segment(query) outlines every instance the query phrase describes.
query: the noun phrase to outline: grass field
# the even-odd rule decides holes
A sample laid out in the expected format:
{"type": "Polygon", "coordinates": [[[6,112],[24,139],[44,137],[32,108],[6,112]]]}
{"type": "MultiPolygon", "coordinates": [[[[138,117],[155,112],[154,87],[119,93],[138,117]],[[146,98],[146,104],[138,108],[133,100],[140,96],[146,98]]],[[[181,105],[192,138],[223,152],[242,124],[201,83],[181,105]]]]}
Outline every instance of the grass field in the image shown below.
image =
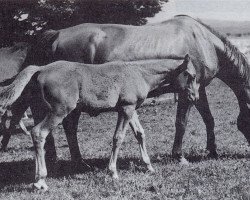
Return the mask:
{"type": "Polygon", "coordinates": [[[190,162],[190,166],[182,166],[171,159],[171,151],[175,129],[174,125],[176,109],[176,105],[172,103],[163,103],[158,105],[139,108],[140,119],[147,136],[147,146],[156,174],[148,174],[140,159],[139,149],[136,141],[131,131],[129,130],[119,155],[118,164],[118,171],[121,178],[117,181],[113,181],[107,173],[108,160],[111,151],[112,137],[115,128],[117,113],[106,113],[94,118],[82,114],[78,131],[79,142],[83,159],[92,166],[93,170],[73,170],[70,164],[70,157],[65,135],[61,126],[54,131],[59,160],[54,169],[48,176],[47,183],[50,187],[48,191],[44,193],[32,190],[29,184],[33,182],[35,165],[33,158],[32,144],[30,139],[26,136],[21,134],[14,135],[10,143],[8,152],[0,153],[0,199],[59,199],[94,199],[151,199],[155,200],[166,199],[240,199],[245,200],[250,199],[250,149],[246,140],[236,127],[236,120],[239,112],[236,98],[227,86],[218,80],[214,80],[207,89],[209,101],[216,124],[215,128],[216,140],[219,156],[217,160],[207,158],[205,149],[206,145],[206,133],[204,124],[194,107],[191,112],[187,130],[184,138],[183,151],[190,162]]]}

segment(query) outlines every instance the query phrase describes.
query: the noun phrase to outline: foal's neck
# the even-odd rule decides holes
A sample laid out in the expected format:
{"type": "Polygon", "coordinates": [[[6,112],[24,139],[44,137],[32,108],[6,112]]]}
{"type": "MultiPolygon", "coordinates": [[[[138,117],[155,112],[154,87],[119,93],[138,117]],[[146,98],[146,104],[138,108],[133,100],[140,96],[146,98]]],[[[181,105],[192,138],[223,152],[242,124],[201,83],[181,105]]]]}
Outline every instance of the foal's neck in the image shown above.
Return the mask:
{"type": "Polygon", "coordinates": [[[172,60],[169,64],[166,60],[165,62],[160,61],[153,63],[140,66],[140,69],[143,77],[147,83],[150,87],[150,90],[156,89],[155,88],[170,82],[171,81],[171,77],[175,74],[173,73],[180,64],[181,66],[182,61],[178,60],[172,60]]]}

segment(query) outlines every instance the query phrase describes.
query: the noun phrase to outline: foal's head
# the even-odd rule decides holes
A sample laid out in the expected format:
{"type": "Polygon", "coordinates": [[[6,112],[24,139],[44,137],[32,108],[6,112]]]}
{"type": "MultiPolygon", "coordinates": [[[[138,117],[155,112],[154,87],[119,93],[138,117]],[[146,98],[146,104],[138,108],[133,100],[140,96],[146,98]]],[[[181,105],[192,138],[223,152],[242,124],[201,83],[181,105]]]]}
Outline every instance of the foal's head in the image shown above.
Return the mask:
{"type": "Polygon", "coordinates": [[[174,82],[174,87],[175,87],[179,90],[185,92],[189,101],[194,102],[198,100],[199,98],[199,88],[200,84],[197,82],[196,73],[195,67],[193,65],[188,54],[187,54],[184,59],[184,62],[181,64],[187,66],[186,70],[179,74],[174,82]]]}

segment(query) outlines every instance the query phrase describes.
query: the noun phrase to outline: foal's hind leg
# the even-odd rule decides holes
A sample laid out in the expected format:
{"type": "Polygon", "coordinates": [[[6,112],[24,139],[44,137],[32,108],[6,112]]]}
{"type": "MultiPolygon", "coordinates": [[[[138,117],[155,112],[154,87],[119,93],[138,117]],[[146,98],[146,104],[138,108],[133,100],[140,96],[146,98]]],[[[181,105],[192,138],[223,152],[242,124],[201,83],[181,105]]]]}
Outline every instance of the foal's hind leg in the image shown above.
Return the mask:
{"type": "Polygon", "coordinates": [[[175,124],[176,128],[176,132],[174,142],[172,153],[173,157],[178,159],[181,163],[182,164],[188,164],[188,162],[184,157],[182,154],[182,142],[186,127],[190,110],[192,104],[189,102],[185,93],[179,93],[179,98],[177,108],[176,122],[175,124]]]}
{"type": "Polygon", "coordinates": [[[214,123],[214,119],[211,113],[208,102],[206,93],[205,88],[200,88],[199,92],[200,96],[198,101],[197,101],[195,105],[201,116],[206,126],[207,136],[207,150],[209,151],[209,155],[207,156],[217,158],[218,156],[216,149],[215,139],[214,128],[215,124],[214,123]]]}
{"type": "Polygon", "coordinates": [[[47,177],[47,171],[45,157],[45,152],[44,147],[46,139],[46,138],[51,131],[61,122],[62,122],[64,116],[54,114],[50,113],[50,114],[46,116],[44,120],[32,129],[32,137],[34,145],[35,150],[36,170],[35,178],[36,182],[35,181],[34,186],[36,189],[40,189],[47,190],[48,187],[45,182],[45,178],[47,177]]]}
{"type": "Polygon", "coordinates": [[[109,164],[109,169],[111,173],[113,178],[118,179],[118,176],[116,164],[119,150],[124,139],[129,122],[131,119],[135,110],[135,107],[133,106],[125,106],[118,111],[118,117],[116,129],[113,138],[113,146],[109,164]]]}
{"type": "Polygon", "coordinates": [[[130,122],[130,125],[139,144],[140,151],[142,156],[142,158],[145,164],[146,164],[149,171],[153,172],[155,171],[152,166],[150,160],[150,159],[147,152],[146,146],[145,135],[144,130],[139,121],[138,117],[137,112],[135,112],[130,122]]]}
{"type": "MultiPolygon", "coordinates": [[[[36,98],[31,104],[30,106],[32,114],[34,120],[34,124],[36,125],[41,122],[49,111],[47,108],[47,106],[44,102],[44,101],[38,98],[36,98]]],[[[45,148],[46,152],[46,160],[50,163],[55,163],[57,159],[55,144],[53,134],[52,136],[52,132],[50,132],[46,138],[45,148]]]]}

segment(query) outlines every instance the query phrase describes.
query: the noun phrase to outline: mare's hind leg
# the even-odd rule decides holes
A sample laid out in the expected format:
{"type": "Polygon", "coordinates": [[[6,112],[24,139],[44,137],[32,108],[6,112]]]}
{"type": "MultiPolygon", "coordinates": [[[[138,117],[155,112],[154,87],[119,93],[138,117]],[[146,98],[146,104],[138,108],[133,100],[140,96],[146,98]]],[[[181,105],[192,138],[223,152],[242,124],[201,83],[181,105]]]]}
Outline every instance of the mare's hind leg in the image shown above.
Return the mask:
{"type": "Polygon", "coordinates": [[[146,145],[144,129],[143,128],[139,121],[138,117],[137,112],[135,112],[129,124],[130,124],[131,127],[137,140],[138,141],[141,154],[143,160],[145,164],[146,164],[149,171],[153,172],[155,171],[152,166],[150,160],[150,159],[147,152],[146,145]]]}
{"type": "Polygon", "coordinates": [[[47,171],[45,157],[45,152],[44,148],[46,140],[46,138],[51,131],[55,128],[56,128],[59,123],[62,122],[64,115],[58,115],[50,113],[49,113],[42,122],[37,125],[32,129],[32,133],[31,133],[34,145],[35,151],[36,168],[35,179],[34,188],[39,189],[47,190],[48,187],[45,182],[45,178],[47,177],[47,171]]]}
{"type": "Polygon", "coordinates": [[[113,138],[113,146],[109,164],[109,169],[113,178],[118,179],[118,176],[116,164],[119,150],[121,146],[124,139],[125,135],[129,122],[131,119],[135,110],[135,107],[133,106],[125,106],[118,111],[118,118],[115,132],[113,138]]]}
{"type": "Polygon", "coordinates": [[[77,138],[77,131],[79,119],[81,113],[79,110],[75,109],[63,120],[63,125],[67,139],[70,151],[71,157],[72,162],[77,166],[83,164],[87,166],[82,160],[80,151],[77,138]]]}
{"type": "Polygon", "coordinates": [[[214,119],[211,113],[208,102],[206,93],[205,88],[200,88],[199,93],[199,99],[196,103],[195,105],[201,116],[206,126],[207,136],[207,149],[209,152],[209,157],[217,158],[218,156],[216,149],[215,139],[214,128],[215,124],[214,123],[214,119]]]}
{"type": "Polygon", "coordinates": [[[175,124],[176,128],[176,132],[174,141],[172,153],[173,157],[178,159],[181,163],[182,164],[188,164],[188,162],[184,157],[182,154],[182,142],[186,127],[190,110],[192,104],[189,102],[185,93],[179,93],[179,96],[177,108],[176,122],[175,124]]]}

